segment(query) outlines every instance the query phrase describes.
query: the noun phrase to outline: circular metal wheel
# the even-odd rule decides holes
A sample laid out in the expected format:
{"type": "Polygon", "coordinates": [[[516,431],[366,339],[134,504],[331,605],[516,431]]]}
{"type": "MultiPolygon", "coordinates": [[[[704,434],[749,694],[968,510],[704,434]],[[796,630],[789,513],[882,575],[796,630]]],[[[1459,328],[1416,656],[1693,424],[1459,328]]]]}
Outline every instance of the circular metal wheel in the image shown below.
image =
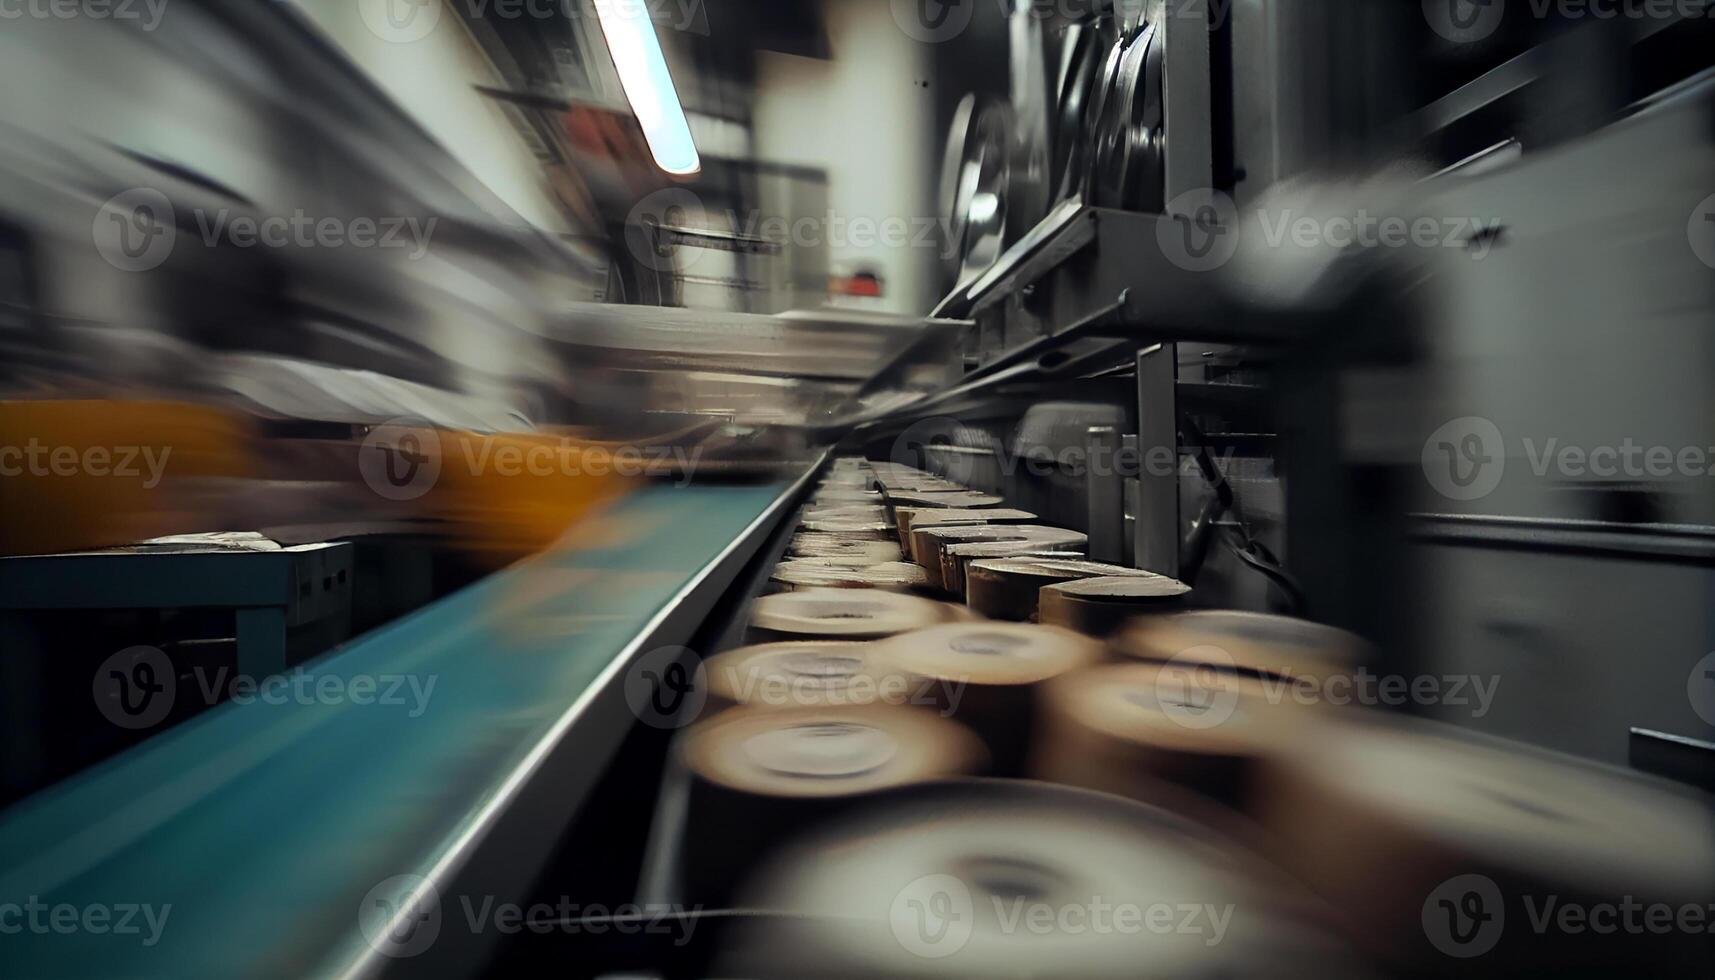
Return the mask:
{"type": "Polygon", "coordinates": [[[980,99],[974,94],[966,94],[955,112],[944,157],[941,179],[941,207],[951,243],[948,271],[956,283],[988,267],[998,258],[1004,244],[1011,165],[1012,116],[1005,103],[980,99]]]}
{"type": "Polygon", "coordinates": [[[1129,127],[1128,151],[1121,190],[1122,206],[1137,211],[1160,213],[1165,208],[1165,120],[1163,102],[1163,42],[1152,27],[1143,39],[1145,49],[1138,90],[1134,95],[1129,127]]]}
{"type": "Polygon", "coordinates": [[[943,153],[938,198],[939,212],[953,244],[962,239],[963,220],[956,206],[966,149],[978,99],[974,93],[968,93],[959,102],[953,115],[943,153]]]}
{"type": "Polygon", "coordinates": [[[1062,200],[1077,193],[1084,162],[1087,136],[1084,126],[1087,107],[1094,94],[1096,79],[1105,49],[1099,25],[1092,20],[1069,25],[1065,34],[1063,56],[1058,76],[1052,178],[1056,200],[1062,200]]]}
{"type": "Polygon", "coordinates": [[[1125,40],[1119,37],[1107,50],[1100,69],[1096,76],[1092,96],[1087,105],[1082,129],[1084,158],[1079,176],[1077,191],[1084,202],[1093,204],[1099,170],[1102,145],[1116,97],[1119,71],[1125,50],[1125,40]]]}
{"type": "Polygon", "coordinates": [[[1090,203],[1103,207],[1122,208],[1127,206],[1124,193],[1125,178],[1132,150],[1132,121],[1141,98],[1142,78],[1149,42],[1153,35],[1153,28],[1146,27],[1126,39],[1115,77],[1113,94],[1106,105],[1097,143],[1091,187],[1090,203]]]}

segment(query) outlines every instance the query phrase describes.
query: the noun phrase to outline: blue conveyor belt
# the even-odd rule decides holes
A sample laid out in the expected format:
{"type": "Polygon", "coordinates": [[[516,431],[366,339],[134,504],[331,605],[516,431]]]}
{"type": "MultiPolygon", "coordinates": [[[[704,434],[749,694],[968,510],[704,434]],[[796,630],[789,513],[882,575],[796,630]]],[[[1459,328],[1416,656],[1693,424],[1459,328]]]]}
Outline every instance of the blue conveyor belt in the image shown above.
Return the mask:
{"type": "Polygon", "coordinates": [[[359,930],[359,906],[373,887],[392,876],[445,868],[531,771],[550,743],[568,739],[583,708],[693,589],[715,584],[715,566],[779,515],[789,487],[655,487],[625,499],[571,538],[577,542],[496,574],[306,667],[315,678],[375,678],[377,699],[400,677],[394,704],[320,703],[226,703],[16,807],[0,817],[0,905],[151,906],[165,920],[152,947],[147,919],[137,915],[138,936],[56,931],[50,913],[36,913],[50,928],[0,935],[0,973],[10,976],[298,976],[347,972],[372,959],[359,930]]]}

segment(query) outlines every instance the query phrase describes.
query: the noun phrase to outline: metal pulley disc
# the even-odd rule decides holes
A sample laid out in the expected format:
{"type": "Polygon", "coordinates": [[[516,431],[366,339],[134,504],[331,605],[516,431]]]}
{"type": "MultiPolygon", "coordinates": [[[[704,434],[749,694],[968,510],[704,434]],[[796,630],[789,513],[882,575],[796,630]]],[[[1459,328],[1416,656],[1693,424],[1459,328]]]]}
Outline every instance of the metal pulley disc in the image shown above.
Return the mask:
{"type": "Polygon", "coordinates": [[[1123,207],[1151,213],[1161,213],[1165,206],[1165,120],[1163,101],[1163,43],[1153,26],[1142,40],[1146,47],[1139,89],[1135,95],[1129,129],[1130,137],[1122,188],[1123,207]]]}
{"type": "Polygon", "coordinates": [[[949,272],[957,282],[993,264],[1004,246],[1012,165],[1012,115],[1004,103],[977,99],[976,94],[967,94],[956,109],[943,162],[941,205],[950,241],[949,272]]]}
{"type": "Polygon", "coordinates": [[[1097,206],[1159,213],[1164,205],[1164,116],[1162,104],[1162,50],[1156,25],[1147,25],[1124,41],[1112,91],[1103,108],[1092,148],[1086,201],[1097,206]]]}
{"type": "MultiPolygon", "coordinates": [[[[1091,96],[1087,103],[1082,126],[1083,161],[1077,179],[1076,191],[1084,202],[1092,204],[1100,146],[1111,104],[1115,101],[1119,71],[1125,48],[1123,38],[1115,41],[1106,51],[1094,80],[1091,96]]],[[[1068,181],[1073,180],[1073,175],[1068,175],[1068,181]]]]}
{"type": "Polygon", "coordinates": [[[1095,95],[1096,77],[1106,50],[1103,33],[1096,21],[1069,24],[1065,34],[1063,56],[1058,76],[1052,176],[1056,201],[1076,194],[1086,154],[1085,116],[1090,102],[1095,95]]]}
{"type": "Polygon", "coordinates": [[[975,94],[966,94],[955,108],[943,154],[938,195],[937,199],[941,216],[953,242],[959,241],[962,230],[962,220],[956,209],[965,151],[975,113],[977,101],[975,94]]]}
{"type": "Polygon", "coordinates": [[[1124,182],[1132,147],[1131,123],[1140,97],[1147,49],[1154,30],[1147,27],[1126,39],[1116,72],[1113,93],[1105,106],[1097,139],[1092,175],[1090,203],[1104,207],[1122,208],[1126,206],[1124,198],[1124,182]]]}

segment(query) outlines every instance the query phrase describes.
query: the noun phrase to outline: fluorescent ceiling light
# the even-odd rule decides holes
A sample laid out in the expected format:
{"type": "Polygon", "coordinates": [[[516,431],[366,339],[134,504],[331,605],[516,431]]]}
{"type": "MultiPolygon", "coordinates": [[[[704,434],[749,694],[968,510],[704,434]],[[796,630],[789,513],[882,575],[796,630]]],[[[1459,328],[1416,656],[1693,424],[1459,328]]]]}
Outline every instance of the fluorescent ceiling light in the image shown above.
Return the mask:
{"type": "Polygon", "coordinates": [[[701,164],[685,115],[666,64],[645,0],[594,0],[606,41],[625,93],[640,124],[656,164],[667,173],[679,175],[696,174],[701,164]]]}

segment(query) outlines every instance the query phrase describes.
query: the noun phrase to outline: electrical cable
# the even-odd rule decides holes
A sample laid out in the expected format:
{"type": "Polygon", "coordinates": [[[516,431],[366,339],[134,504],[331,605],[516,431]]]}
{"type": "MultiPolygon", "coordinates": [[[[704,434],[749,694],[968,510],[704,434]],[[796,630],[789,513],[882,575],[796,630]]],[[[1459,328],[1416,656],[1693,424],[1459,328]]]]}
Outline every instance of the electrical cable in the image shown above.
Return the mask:
{"type": "Polygon", "coordinates": [[[1304,615],[1307,605],[1303,590],[1272,551],[1253,535],[1241,512],[1236,495],[1226,477],[1219,469],[1208,450],[1206,437],[1188,413],[1180,413],[1181,427],[1196,447],[1194,457],[1205,480],[1216,495],[1219,505],[1206,515],[1200,529],[1206,534],[1221,513],[1231,514],[1233,522],[1223,527],[1227,532],[1226,543],[1235,556],[1248,567],[1268,578],[1286,595],[1294,615],[1304,615]]]}

